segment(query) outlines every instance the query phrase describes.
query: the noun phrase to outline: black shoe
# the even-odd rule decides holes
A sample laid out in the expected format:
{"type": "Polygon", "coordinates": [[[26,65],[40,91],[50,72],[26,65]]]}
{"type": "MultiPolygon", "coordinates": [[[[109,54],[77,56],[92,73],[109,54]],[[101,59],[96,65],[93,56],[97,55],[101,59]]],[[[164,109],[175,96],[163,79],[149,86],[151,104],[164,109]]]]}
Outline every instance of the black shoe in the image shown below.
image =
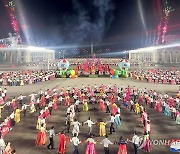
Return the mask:
{"type": "Polygon", "coordinates": [[[47,146],[47,147],[49,150],[51,149],[47,146]]]}

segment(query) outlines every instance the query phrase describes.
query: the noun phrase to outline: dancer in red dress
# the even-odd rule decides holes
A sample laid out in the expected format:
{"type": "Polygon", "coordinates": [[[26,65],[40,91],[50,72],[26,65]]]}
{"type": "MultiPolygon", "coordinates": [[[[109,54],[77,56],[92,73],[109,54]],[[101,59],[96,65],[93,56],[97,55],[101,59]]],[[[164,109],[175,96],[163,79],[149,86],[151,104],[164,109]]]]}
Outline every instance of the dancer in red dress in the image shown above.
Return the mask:
{"type": "Polygon", "coordinates": [[[101,111],[105,111],[106,108],[103,100],[101,98],[99,101],[99,108],[101,111]]]}
{"type": "Polygon", "coordinates": [[[44,94],[41,98],[40,102],[40,106],[43,107],[45,106],[45,97],[44,94]]]}
{"type": "Polygon", "coordinates": [[[119,144],[118,142],[119,146],[118,154],[127,154],[127,147],[126,146],[127,142],[123,140],[122,135],[120,138],[119,144]]]}
{"type": "Polygon", "coordinates": [[[47,140],[45,129],[44,123],[43,125],[42,123],[41,128],[38,134],[35,142],[36,146],[40,146],[45,145],[45,144],[47,140]]]}
{"type": "Polygon", "coordinates": [[[87,145],[85,154],[96,154],[95,146],[94,146],[96,143],[92,137],[91,135],[86,141],[87,143],[88,141],[88,145],[87,145]]]}
{"type": "Polygon", "coordinates": [[[62,132],[58,134],[59,140],[60,140],[58,150],[57,152],[60,154],[64,154],[65,153],[66,145],[66,137],[63,131],[62,132]]]}

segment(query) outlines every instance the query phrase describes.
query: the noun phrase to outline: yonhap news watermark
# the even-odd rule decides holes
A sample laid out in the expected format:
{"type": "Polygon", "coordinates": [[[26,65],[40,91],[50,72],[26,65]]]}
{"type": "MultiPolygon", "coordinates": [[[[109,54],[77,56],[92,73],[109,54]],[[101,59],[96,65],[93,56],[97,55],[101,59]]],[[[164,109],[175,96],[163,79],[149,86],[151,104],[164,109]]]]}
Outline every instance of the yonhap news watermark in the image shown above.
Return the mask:
{"type": "Polygon", "coordinates": [[[151,141],[150,139],[151,145],[158,146],[166,146],[170,147],[170,151],[173,152],[180,152],[180,139],[169,139],[171,140],[167,139],[152,139],[151,141]]]}

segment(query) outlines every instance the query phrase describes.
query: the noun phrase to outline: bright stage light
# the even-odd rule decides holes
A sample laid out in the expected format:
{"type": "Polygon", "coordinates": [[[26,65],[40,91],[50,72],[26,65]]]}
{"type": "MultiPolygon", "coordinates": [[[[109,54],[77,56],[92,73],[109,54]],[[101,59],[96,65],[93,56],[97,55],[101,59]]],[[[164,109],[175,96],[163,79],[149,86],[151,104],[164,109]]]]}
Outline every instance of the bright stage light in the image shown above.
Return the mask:
{"type": "Polygon", "coordinates": [[[173,44],[165,45],[157,46],[147,47],[133,50],[129,50],[129,52],[135,52],[137,53],[142,52],[147,52],[156,50],[161,49],[163,49],[175,47],[179,47],[180,45],[180,43],[177,43],[173,44]]]}

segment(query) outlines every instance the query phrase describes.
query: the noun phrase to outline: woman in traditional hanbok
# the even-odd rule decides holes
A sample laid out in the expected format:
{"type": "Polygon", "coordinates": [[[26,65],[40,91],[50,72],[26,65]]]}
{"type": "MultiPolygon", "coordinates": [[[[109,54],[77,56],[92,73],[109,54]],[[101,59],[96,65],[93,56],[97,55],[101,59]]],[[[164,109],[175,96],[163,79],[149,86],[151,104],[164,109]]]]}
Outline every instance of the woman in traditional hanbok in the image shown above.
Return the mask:
{"type": "Polygon", "coordinates": [[[83,92],[80,97],[80,100],[83,101],[85,100],[85,94],[83,92]]]}
{"type": "Polygon", "coordinates": [[[136,102],[134,105],[136,107],[134,109],[136,114],[139,114],[140,112],[140,108],[139,103],[136,102]]]}
{"type": "Polygon", "coordinates": [[[112,105],[112,114],[115,115],[116,115],[117,111],[117,106],[114,102],[112,105]]]}
{"type": "Polygon", "coordinates": [[[147,103],[149,107],[151,103],[151,99],[148,95],[147,99],[147,103]]]}
{"type": "Polygon", "coordinates": [[[139,97],[139,102],[141,102],[142,104],[143,100],[143,95],[141,93],[139,97]]]}
{"type": "Polygon", "coordinates": [[[66,137],[63,131],[62,132],[58,134],[59,140],[60,141],[59,143],[58,152],[57,150],[58,154],[65,154],[66,144],[66,137]]]}
{"type": "Polygon", "coordinates": [[[146,110],[142,111],[141,117],[141,121],[145,127],[145,125],[148,117],[146,110]]]}
{"type": "Polygon", "coordinates": [[[91,135],[86,141],[87,143],[88,141],[88,145],[87,145],[85,154],[96,154],[96,150],[95,149],[94,144],[96,144],[96,143],[92,137],[91,135]]]}
{"type": "Polygon", "coordinates": [[[21,111],[18,107],[15,112],[15,118],[14,119],[16,123],[19,123],[20,121],[20,114],[22,110],[21,111]]]}
{"type": "Polygon", "coordinates": [[[45,145],[45,144],[47,140],[47,139],[44,123],[43,125],[42,123],[41,128],[38,134],[35,142],[36,146],[40,146],[45,145]]]}
{"type": "Polygon", "coordinates": [[[161,112],[161,105],[159,101],[160,100],[156,100],[155,109],[157,112],[161,112]]]}
{"type": "Polygon", "coordinates": [[[68,106],[70,105],[70,99],[69,95],[66,95],[65,100],[65,105],[68,106]]]}
{"type": "Polygon", "coordinates": [[[99,136],[105,136],[106,134],[106,126],[105,128],[106,124],[106,123],[101,120],[103,119],[101,119],[98,125],[99,125],[99,136]]]}
{"type": "Polygon", "coordinates": [[[45,97],[46,96],[42,95],[40,101],[40,106],[43,107],[45,106],[45,97]]]}
{"type": "Polygon", "coordinates": [[[49,108],[47,107],[45,107],[45,113],[44,114],[46,119],[50,117],[50,115],[49,108]]]}
{"type": "Polygon", "coordinates": [[[165,116],[171,116],[170,108],[168,104],[167,106],[166,104],[164,112],[165,116]]]}
{"type": "Polygon", "coordinates": [[[104,92],[101,88],[100,90],[100,96],[101,98],[104,94],[104,92]]]}
{"type": "Polygon", "coordinates": [[[110,103],[113,104],[114,104],[114,103],[116,99],[113,93],[109,96],[110,100],[110,103]]]}
{"type": "Polygon", "coordinates": [[[121,124],[121,120],[120,113],[117,113],[115,116],[115,126],[119,127],[121,124]]]}
{"type": "Polygon", "coordinates": [[[57,98],[54,98],[53,101],[52,109],[55,110],[57,109],[57,102],[58,102],[57,98]]]}
{"type": "Polygon", "coordinates": [[[30,77],[29,80],[28,84],[32,84],[32,79],[30,77]]]}
{"type": "Polygon", "coordinates": [[[11,106],[14,111],[16,108],[16,101],[15,97],[14,97],[11,102],[11,106]]]}
{"type": "Polygon", "coordinates": [[[101,98],[99,101],[99,108],[101,111],[105,111],[106,107],[103,100],[101,98]]]}
{"type": "Polygon", "coordinates": [[[126,145],[127,143],[122,137],[121,135],[120,139],[119,144],[118,142],[119,146],[118,154],[127,154],[127,149],[126,145]]]}
{"type": "Polygon", "coordinates": [[[40,116],[42,115],[38,116],[37,125],[36,124],[36,129],[39,130],[41,129],[42,121],[42,116],[40,116]]]}
{"type": "Polygon", "coordinates": [[[127,88],[126,97],[126,101],[129,101],[130,97],[130,89],[128,90],[127,88]]]}
{"type": "Polygon", "coordinates": [[[170,107],[175,106],[174,99],[171,97],[169,100],[169,105],[170,107]]]}
{"type": "Polygon", "coordinates": [[[144,136],[142,144],[141,144],[139,148],[138,146],[138,149],[142,149],[142,148],[146,151],[144,152],[148,152],[148,154],[151,150],[151,143],[149,134],[145,133],[144,136]]]}
{"type": "Polygon", "coordinates": [[[83,103],[83,111],[88,111],[88,104],[87,100],[84,100],[83,103]]]}
{"type": "Polygon", "coordinates": [[[34,102],[33,100],[30,104],[30,113],[34,113],[36,110],[34,103],[34,102]]]}

